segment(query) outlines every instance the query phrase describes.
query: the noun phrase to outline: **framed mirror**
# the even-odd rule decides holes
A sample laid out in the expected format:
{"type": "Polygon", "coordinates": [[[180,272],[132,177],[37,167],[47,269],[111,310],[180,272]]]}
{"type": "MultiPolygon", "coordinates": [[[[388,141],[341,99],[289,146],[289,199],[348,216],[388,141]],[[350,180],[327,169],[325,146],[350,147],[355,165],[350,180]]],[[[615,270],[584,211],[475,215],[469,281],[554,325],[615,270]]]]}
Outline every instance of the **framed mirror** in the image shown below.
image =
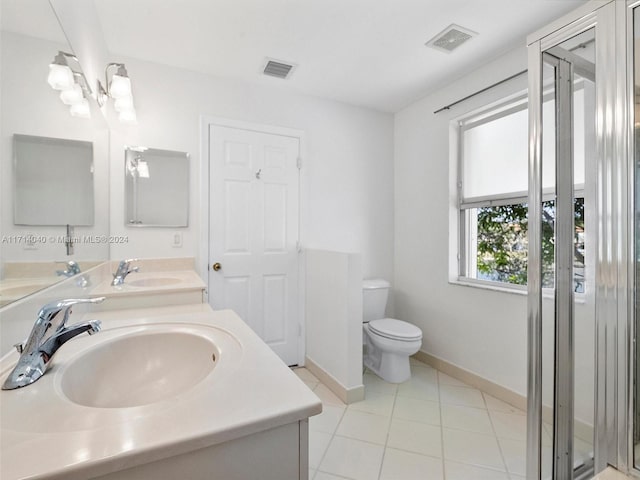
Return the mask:
{"type": "Polygon", "coordinates": [[[59,225],[92,226],[94,222],[93,142],[14,134],[14,225],[51,226],[59,225]]]}
{"type": "Polygon", "coordinates": [[[125,147],[125,213],[126,225],[134,227],[187,227],[189,214],[189,153],[139,147],[125,147]]]}
{"type": "Polygon", "coordinates": [[[80,87],[83,73],[49,0],[1,0],[0,33],[0,199],[0,308],[64,279],[73,273],[64,265],[73,259],[83,272],[109,258],[109,130],[105,119],[96,103],[88,83],[80,87]],[[79,93],[82,108],[73,110],[68,95],[72,89],[54,88],[51,76],[52,68],[62,57],[71,69],[71,86],[79,93]],[[72,238],[67,235],[67,224],[74,226],[72,238]],[[72,240],[73,248],[68,248],[68,240],[72,240]]]}

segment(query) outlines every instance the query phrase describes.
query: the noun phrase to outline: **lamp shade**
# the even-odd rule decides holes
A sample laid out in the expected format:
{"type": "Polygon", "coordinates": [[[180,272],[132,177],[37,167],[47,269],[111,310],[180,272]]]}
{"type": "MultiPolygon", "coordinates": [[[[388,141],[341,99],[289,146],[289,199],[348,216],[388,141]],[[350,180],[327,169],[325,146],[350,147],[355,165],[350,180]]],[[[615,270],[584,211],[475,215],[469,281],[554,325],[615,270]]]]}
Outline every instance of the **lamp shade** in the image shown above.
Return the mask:
{"type": "Polygon", "coordinates": [[[134,110],[133,99],[131,95],[122,97],[116,98],[114,102],[114,108],[117,112],[121,112],[134,110]]]}
{"type": "Polygon", "coordinates": [[[90,108],[89,104],[87,100],[83,98],[81,102],[75,104],[70,107],[70,114],[75,117],[84,118],[90,118],[90,108]]]}
{"type": "Polygon", "coordinates": [[[110,87],[109,92],[112,98],[117,99],[125,97],[132,97],[131,84],[129,77],[114,74],[111,83],[110,87]]]}
{"type": "Polygon", "coordinates": [[[60,95],[60,98],[65,105],[73,105],[81,102],[84,98],[83,94],[82,89],[79,84],[75,83],[70,88],[62,91],[60,95]]]}
{"type": "Polygon", "coordinates": [[[66,65],[55,64],[53,63],[49,65],[49,73],[47,81],[51,87],[57,90],[65,90],[71,88],[75,82],[72,70],[66,65]]]}
{"type": "Polygon", "coordinates": [[[135,110],[131,109],[133,110],[126,110],[119,113],[119,121],[122,123],[129,124],[133,124],[137,123],[137,118],[135,110]]]}

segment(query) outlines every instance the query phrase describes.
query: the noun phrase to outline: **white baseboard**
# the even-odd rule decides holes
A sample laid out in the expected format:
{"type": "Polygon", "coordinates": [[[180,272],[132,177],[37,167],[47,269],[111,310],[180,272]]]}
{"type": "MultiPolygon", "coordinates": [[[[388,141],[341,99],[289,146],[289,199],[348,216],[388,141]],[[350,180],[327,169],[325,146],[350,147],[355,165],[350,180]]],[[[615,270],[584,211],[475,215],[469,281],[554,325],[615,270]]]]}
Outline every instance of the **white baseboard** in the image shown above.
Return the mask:
{"type": "Polygon", "coordinates": [[[305,357],[305,367],[346,404],[349,404],[364,400],[365,394],[364,385],[348,388],[344,386],[330,374],[308,357],[305,357]]]}
{"type": "MultiPolygon", "coordinates": [[[[415,359],[431,366],[444,373],[484,392],[518,409],[525,411],[527,410],[527,397],[520,394],[467,370],[440,358],[423,351],[419,351],[412,357],[415,359]]],[[[594,433],[593,426],[576,419],[574,422],[574,432],[577,437],[587,442],[592,443],[594,433]]],[[[542,416],[545,423],[552,424],[553,420],[553,411],[551,407],[543,405],[543,409],[542,416]]]]}

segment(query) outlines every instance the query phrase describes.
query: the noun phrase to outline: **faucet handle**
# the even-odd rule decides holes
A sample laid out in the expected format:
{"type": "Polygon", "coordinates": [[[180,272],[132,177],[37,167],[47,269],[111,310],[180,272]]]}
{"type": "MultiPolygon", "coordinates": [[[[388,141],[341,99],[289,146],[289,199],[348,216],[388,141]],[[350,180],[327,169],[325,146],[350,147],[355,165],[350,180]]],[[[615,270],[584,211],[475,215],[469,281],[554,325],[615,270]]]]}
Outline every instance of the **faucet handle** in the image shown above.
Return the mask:
{"type": "Polygon", "coordinates": [[[66,322],[70,308],[74,305],[88,303],[100,303],[105,300],[106,297],[97,297],[93,298],[67,299],[49,303],[42,307],[38,315],[40,319],[47,321],[52,317],[62,311],[64,314],[62,325],[66,322]]]}
{"type": "Polygon", "coordinates": [[[82,272],[81,271],[80,267],[76,261],[72,260],[67,261],[56,261],[55,263],[65,264],[68,270],[63,271],[57,269],[56,274],[60,276],[61,275],[72,276],[82,272]]]}
{"type": "Polygon", "coordinates": [[[61,300],[49,303],[43,306],[39,312],[36,322],[23,348],[24,351],[31,352],[49,338],[65,327],[72,306],[84,303],[99,303],[105,300],[106,297],[97,297],[95,298],[71,299],[61,300]]]}

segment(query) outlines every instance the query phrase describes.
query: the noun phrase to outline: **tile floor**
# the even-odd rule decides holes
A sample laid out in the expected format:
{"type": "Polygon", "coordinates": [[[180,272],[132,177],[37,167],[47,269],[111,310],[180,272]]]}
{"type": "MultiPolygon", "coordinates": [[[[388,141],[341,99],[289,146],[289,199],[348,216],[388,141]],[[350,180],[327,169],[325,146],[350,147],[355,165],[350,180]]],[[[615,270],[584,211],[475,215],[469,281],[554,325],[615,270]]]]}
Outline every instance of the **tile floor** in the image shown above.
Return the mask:
{"type": "MultiPolygon", "coordinates": [[[[516,480],[525,479],[526,430],[526,417],[524,412],[428,366],[412,359],[412,378],[399,386],[385,382],[370,372],[364,373],[365,400],[347,406],[305,368],[293,370],[323,401],[323,413],[309,419],[310,445],[310,480],[516,480]]],[[[550,452],[551,437],[545,430],[545,442],[550,452]]]]}

